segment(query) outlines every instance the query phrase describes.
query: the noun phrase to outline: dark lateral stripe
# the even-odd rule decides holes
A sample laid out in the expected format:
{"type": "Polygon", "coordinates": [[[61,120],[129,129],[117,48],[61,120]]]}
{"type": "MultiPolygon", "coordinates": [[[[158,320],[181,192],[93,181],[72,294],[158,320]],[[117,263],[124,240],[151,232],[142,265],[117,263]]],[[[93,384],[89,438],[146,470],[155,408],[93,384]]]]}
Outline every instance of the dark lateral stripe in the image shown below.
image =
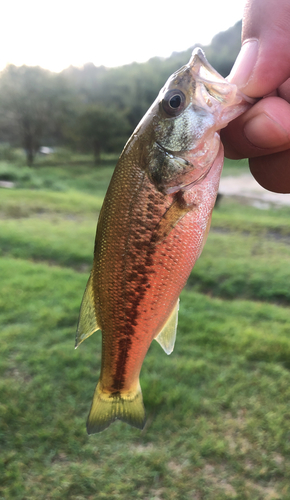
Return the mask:
{"type": "Polygon", "coordinates": [[[146,212],[143,214],[139,207],[137,212],[130,228],[130,245],[126,254],[124,265],[126,271],[125,282],[131,284],[131,288],[130,292],[127,291],[125,299],[124,321],[125,325],[119,333],[120,337],[118,341],[118,356],[116,360],[113,387],[114,391],[121,391],[125,384],[126,370],[127,362],[129,358],[140,313],[139,307],[150,287],[149,280],[150,275],[155,272],[153,266],[154,265],[153,254],[157,251],[152,244],[152,237],[156,225],[164,213],[164,197],[159,193],[151,194],[150,192],[146,206],[146,212]]]}
{"type": "Polygon", "coordinates": [[[137,258],[135,263],[132,267],[132,271],[128,276],[128,281],[130,281],[133,286],[134,295],[129,295],[125,313],[125,327],[122,333],[120,332],[121,337],[118,342],[118,356],[115,367],[113,389],[117,391],[122,390],[125,384],[126,368],[127,361],[130,355],[133,338],[136,333],[136,328],[138,324],[138,317],[140,314],[139,306],[144,299],[149,287],[148,286],[149,278],[150,274],[154,273],[153,266],[154,261],[153,260],[152,255],[156,250],[147,242],[143,244],[142,249],[136,249],[137,258]],[[140,257],[138,260],[138,254],[143,253],[147,245],[147,251],[145,254],[145,263],[140,262],[140,257]]]}

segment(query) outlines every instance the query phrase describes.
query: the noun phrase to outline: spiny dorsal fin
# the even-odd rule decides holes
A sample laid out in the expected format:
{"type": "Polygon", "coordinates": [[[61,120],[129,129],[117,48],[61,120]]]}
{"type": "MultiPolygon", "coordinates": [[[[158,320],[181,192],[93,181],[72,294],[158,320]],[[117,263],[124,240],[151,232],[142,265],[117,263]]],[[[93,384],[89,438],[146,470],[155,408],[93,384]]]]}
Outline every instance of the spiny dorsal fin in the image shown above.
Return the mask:
{"type": "Polygon", "coordinates": [[[161,346],[168,355],[173,351],[176,337],[177,324],[178,320],[179,298],[176,304],[171,313],[164,327],[159,333],[155,339],[161,346]]]}
{"type": "Polygon", "coordinates": [[[94,298],[93,291],[92,280],[92,276],[90,276],[84,294],[81,306],[77,330],[75,348],[77,348],[80,344],[82,342],[100,328],[97,322],[95,310],[94,298]]]}

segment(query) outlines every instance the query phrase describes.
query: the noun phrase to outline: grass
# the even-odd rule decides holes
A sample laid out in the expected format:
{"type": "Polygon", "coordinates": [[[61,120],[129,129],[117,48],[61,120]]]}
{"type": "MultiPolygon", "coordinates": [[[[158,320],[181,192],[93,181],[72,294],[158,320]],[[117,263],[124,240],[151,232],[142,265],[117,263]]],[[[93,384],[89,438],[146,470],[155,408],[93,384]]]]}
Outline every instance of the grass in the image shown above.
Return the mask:
{"type": "MultiPolygon", "coordinates": [[[[289,229],[290,209],[260,210],[222,199],[220,207],[214,212],[212,228],[202,256],[197,263],[181,296],[177,342],[172,356],[166,356],[157,343],[153,342],[143,364],[141,382],[147,414],[147,424],[142,432],[118,421],[100,435],[86,436],[85,423],[101,364],[101,335],[96,333],[74,351],[74,339],[80,303],[91,265],[96,221],[104,192],[112,171],[112,165],[98,169],[72,162],[69,166],[43,165],[29,170],[29,181],[18,174],[15,189],[0,190],[0,311],[1,333],[0,386],[0,499],[66,499],[219,500],[230,499],[269,500],[290,498],[290,347],[289,280],[290,276],[289,229]],[[46,185],[48,177],[52,179],[50,186],[46,185]]],[[[19,171],[7,163],[6,173],[19,171]]],[[[228,172],[236,168],[228,164],[228,172]]]]}

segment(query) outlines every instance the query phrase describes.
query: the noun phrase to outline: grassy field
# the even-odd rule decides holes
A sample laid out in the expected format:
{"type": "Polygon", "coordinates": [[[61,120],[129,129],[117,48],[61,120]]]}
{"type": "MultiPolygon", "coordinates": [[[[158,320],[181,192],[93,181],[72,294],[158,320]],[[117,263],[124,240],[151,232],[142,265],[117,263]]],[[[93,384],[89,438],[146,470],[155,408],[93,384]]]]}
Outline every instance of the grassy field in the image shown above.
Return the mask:
{"type": "MultiPolygon", "coordinates": [[[[223,199],[214,213],[212,228],[204,251],[182,293],[176,346],[171,356],[167,356],[156,342],[152,343],[141,372],[141,382],[148,421],[142,432],[118,421],[101,434],[87,437],[85,423],[100,368],[101,335],[96,333],[75,351],[74,343],[79,307],[92,262],[96,220],[114,163],[111,159],[107,165],[98,169],[75,161],[66,166],[43,164],[32,169],[0,163],[0,179],[15,183],[14,189],[0,189],[0,340],[0,500],[82,499],[203,500],[245,499],[254,500],[290,499],[290,231],[290,208],[260,210],[223,199]]],[[[228,164],[225,170],[231,173],[244,170],[228,164]]]]}

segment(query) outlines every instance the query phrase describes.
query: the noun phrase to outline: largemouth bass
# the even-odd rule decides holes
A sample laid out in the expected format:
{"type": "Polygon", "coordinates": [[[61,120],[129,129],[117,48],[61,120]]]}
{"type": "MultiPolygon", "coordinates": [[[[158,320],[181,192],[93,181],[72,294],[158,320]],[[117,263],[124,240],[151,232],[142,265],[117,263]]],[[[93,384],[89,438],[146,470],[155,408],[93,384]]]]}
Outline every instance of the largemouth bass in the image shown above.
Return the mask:
{"type": "Polygon", "coordinates": [[[100,379],[96,387],[87,423],[88,434],[102,431],[117,418],[139,428],[144,428],[145,416],[139,377],[144,358],[153,339],[157,340],[168,355],[173,351],[176,333],[179,296],[195,263],[201,252],[210,226],[211,216],[217,194],[223,162],[223,149],[218,131],[250,107],[251,102],[211,67],[201,49],[195,49],[189,62],[170,77],[128,141],[117,164],[102,207],[97,227],[93,266],[83,298],[76,339],[76,347],[98,329],[102,330],[102,358],[100,379]]]}

